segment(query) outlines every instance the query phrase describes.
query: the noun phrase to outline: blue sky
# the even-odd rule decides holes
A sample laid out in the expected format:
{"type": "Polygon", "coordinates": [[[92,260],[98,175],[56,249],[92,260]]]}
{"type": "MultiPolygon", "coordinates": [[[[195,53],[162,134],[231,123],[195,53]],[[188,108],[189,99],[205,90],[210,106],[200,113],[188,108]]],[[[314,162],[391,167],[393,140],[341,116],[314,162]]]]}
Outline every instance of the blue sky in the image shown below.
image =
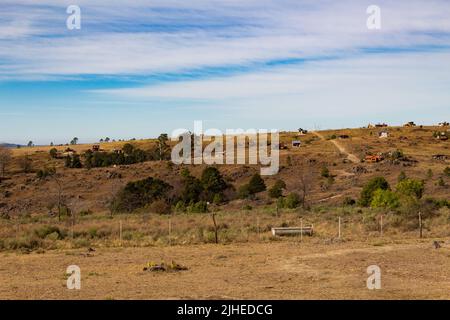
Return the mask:
{"type": "Polygon", "coordinates": [[[181,128],[191,129],[195,120],[203,120],[205,128],[256,128],[275,129],[359,127],[368,123],[383,121],[396,124],[412,120],[426,125],[450,119],[450,6],[447,0],[419,1],[415,0],[405,1],[236,0],[206,1],[158,0],[154,1],[58,0],[0,0],[0,141],[22,143],[32,140],[37,144],[64,143],[76,136],[83,142],[91,142],[107,136],[115,139],[152,137],[181,128]],[[81,7],[81,30],[67,30],[66,25],[66,8],[73,3],[81,7]],[[367,30],[367,7],[373,3],[381,7],[381,30],[367,30]]]}

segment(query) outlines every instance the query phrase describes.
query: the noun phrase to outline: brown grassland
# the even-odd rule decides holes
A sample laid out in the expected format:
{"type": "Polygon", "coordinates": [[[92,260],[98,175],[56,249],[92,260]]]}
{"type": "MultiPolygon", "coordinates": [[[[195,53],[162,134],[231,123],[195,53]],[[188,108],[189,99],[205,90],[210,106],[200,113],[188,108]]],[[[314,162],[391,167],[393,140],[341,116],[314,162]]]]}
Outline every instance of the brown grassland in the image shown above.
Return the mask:
{"type": "MultiPolygon", "coordinates": [[[[279,209],[265,191],[253,199],[236,199],[224,204],[209,206],[209,213],[173,213],[169,215],[156,214],[145,208],[134,213],[111,214],[108,207],[114,194],[128,182],[154,176],[168,182],[179,190],[181,169],[187,167],[194,176],[200,176],[205,165],[177,166],[165,161],[150,161],[136,164],[87,169],[64,168],[64,160],[50,158],[48,146],[14,149],[12,162],[8,165],[6,179],[0,179],[0,299],[309,299],[450,299],[450,209],[444,206],[423,219],[423,238],[419,239],[419,222],[415,211],[406,217],[385,209],[342,204],[345,198],[357,200],[365,183],[375,176],[383,176],[394,187],[402,170],[407,177],[425,181],[424,199],[450,200],[450,177],[443,172],[450,164],[449,142],[435,139],[432,132],[444,130],[438,127],[389,127],[390,136],[384,140],[378,137],[379,128],[330,130],[300,136],[296,133],[281,133],[281,141],[289,146],[280,152],[280,171],[276,176],[263,177],[268,188],[279,178],[286,182],[286,192],[302,193],[303,185],[307,180],[306,208],[279,209]],[[314,226],[314,235],[299,237],[273,237],[271,227],[298,226],[302,223],[314,226]],[[383,161],[378,163],[354,162],[369,153],[391,152],[400,149],[412,162],[383,161]],[[188,266],[187,271],[161,273],[142,271],[149,261],[173,261],[188,266]],[[65,268],[74,264],[80,266],[82,274],[82,290],[67,290],[65,268]],[[382,269],[382,290],[368,290],[366,286],[366,268],[376,264],[382,269]],[[50,213],[60,192],[74,214],[60,219],[50,213]],[[62,188],[51,178],[37,179],[36,170],[55,166],[62,188]],[[23,173],[20,162],[26,155],[31,161],[32,170],[23,173]],[[219,243],[215,244],[215,231],[211,214],[215,212],[219,243]],[[325,166],[334,178],[330,181],[320,175],[325,166]],[[290,145],[295,138],[304,142],[298,149],[290,145]],[[348,135],[350,138],[329,140],[333,135],[348,135]],[[338,239],[338,221],[341,217],[342,237],[338,239]],[[434,159],[433,155],[446,155],[447,159],[434,159]],[[436,240],[442,245],[437,250],[433,245],[436,240]],[[383,215],[383,233],[379,227],[383,215]]],[[[227,181],[237,189],[260,170],[256,165],[219,165],[218,168],[227,181]]],[[[131,143],[146,150],[154,145],[156,140],[139,140],[131,143]]],[[[101,143],[102,150],[120,149],[125,142],[101,143]]],[[[92,145],[69,146],[81,153],[92,145]]],[[[61,151],[67,147],[56,146],[61,151]]]]}

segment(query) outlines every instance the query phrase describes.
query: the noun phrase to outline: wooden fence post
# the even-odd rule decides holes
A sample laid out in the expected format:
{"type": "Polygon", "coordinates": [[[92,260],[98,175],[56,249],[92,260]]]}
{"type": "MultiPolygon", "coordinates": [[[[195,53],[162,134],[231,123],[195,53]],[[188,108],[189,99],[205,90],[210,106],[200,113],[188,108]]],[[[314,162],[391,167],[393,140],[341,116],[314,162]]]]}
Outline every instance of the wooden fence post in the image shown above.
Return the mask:
{"type": "Polygon", "coordinates": [[[419,227],[420,237],[421,239],[423,235],[422,228],[422,221],[421,212],[419,212],[419,227]]]}
{"type": "Polygon", "coordinates": [[[120,246],[122,246],[122,220],[120,220],[119,223],[119,234],[120,246]]]}
{"type": "Polygon", "coordinates": [[[383,215],[381,215],[380,220],[380,236],[383,237],[383,215]]]}
{"type": "Polygon", "coordinates": [[[338,222],[338,237],[340,240],[341,236],[341,217],[339,217],[338,222]]]}
{"type": "Polygon", "coordinates": [[[171,235],[172,229],[171,216],[169,216],[168,226],[169,230],[168,234],[169,246],[171,246],[171,235]]]}
{"type": "Polygon", "coordinates": [[[215,218],[215,213],[212,213],[212,218],[214,226],[215,234],[215,243],[218,244],[218,230],[215,218]]]}

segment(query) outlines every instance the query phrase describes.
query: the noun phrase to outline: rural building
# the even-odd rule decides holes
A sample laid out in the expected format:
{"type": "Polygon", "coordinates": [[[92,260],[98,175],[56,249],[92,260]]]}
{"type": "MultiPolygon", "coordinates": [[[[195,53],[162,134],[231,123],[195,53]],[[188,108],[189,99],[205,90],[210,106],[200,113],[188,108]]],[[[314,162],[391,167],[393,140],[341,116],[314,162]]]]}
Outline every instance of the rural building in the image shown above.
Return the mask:
{"type": "Polygon", "coordinates": [[[449,140],[448,139],[448,137],[446,132],[440,132],[436,133],[436,139],[443,141],[449,140]]]}
{"type": "Polygon", "coordinates": [[[300,147],[301,145],[301,141],[297,140],[293,140],[292,143],[292,147],[300,147]]]}
{"type": "Polygon", "coordinates": [[[379,155],[367,155],[365,158],[365,162],[371,163],[375,163],[379,162],[383,160],[383,157],[379,155]]]}
{"type": "Polygon", "coordinates": [[[417,125],[412,121],[409,122],[405,124],[404,123],[404,127],[414,127],[417,125]]]}
{"type": "Polygon", "coordinates": [[[385,131],[380,131],[378,135],[379,135],[379,138],[388,138],[389,136],[389,132],[385,131]]]}
{"type": "Polygon", "coordinates": [[[97,144],[92,146],[92,151],[95,152],[99,151],[100,149],[100,145],[97,144]]]}

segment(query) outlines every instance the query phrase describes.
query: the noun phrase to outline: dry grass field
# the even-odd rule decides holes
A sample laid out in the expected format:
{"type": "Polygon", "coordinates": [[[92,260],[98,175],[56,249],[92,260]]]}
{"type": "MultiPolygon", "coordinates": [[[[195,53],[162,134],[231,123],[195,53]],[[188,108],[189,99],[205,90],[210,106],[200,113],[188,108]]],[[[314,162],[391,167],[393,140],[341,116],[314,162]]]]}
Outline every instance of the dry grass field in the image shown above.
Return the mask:
{"type": "Polygon", "coordinates": [[[15,253],[1,254],[0,279],[0,299],[7,299],[450,299],[450,244],[438,250],[432,248],[429,241],[402,241],[379,243],[348,242],[327,244],[307,238],[304,242],[248,243],[224,245],[204,245],[134,248],[100,248],[90,257],[86,257],[83,250],[57,250],[42,254],[23,255],[15,253]],[[187,266],[190,270],[171,273],[153,273],[142,270],[146,263],[153,260],[174,260],[187,266]],[[81,267],[81,290],[67,290],[65,270],[72,263],[81,267]],[[368,290],[366,286],[367,267],[376,264],[381,268],[381,290],[368,290]]]}
{"type": "MultiPolygon", "coordinates": [[[[432,132],[443,129],[438,127],[389,127],[390,137],[382,140],[378,136],[379,128],[330,130],[302,135],[295,133],[281,133],[281,141],[289,147],[280,151],[280,171],[276,176],[263,177],[268,188],[281,178],[286,184],[285,193],[302,191],[302,178],[308,180],[307,208],[277,209],[276,202],[263,192],[250,199],[235,199],[222,204],[210,204],[208,213],[174,213],[170,216],[157,214],[146,208],[130,214],[111,214],[108,208],[114,194],[129,182],[149,177],[159,178],[174,186],[174,193],[180,192],[182,168],[188,167],[193,176],[199,177],[206,165],[176,166],[166,161],[151,161],[135,164],[86,169],[65,168],[63,159],[51,159],[48,146],[14,149],[12,162],[7,166],[7,175],[0,182],[0,299],[263,299],[450,299],[450,209],[446,206],[436,210],[423,221],[423,238],[419,240],[419,223],[415,214],[402,216],[385,209],[343,205],[344,199],[358,199],[363,186],[373,177],[382,176],[394,187],[400,174],[425,182],[424,199],[450,200],[450,177],[443,172],[450,164],[449,142],[435,139],[432,132]],[[298,226],[303,223],[314,225],[314,236],[280,238],[271,235],[270,228],[298,226]],[[142,270],[147,263],[173,260],[188,267],[188,271],[155,273],[142,270]],[[389,153],[400,149],[410,161],[398,162],[386,160],[378,163],[359,162],[366,154],[389,153]],[[382,290],[366,289],[366,268],[374,263],[382,269],[382,290]],[[82,274],[82,290],[66,289],[66,267],[73,264],[80,266],[82,274]],[[54,214],[54,205],[60,191],[74,215],[57,218],[54,214]],[[56,168],[61,189],[53,178],[37,178],[36,171],[49,167],[56,168]],[[26,155],[31,161],[32,169],[23,173],[20,162],[26,155]],[[215,244],[212,211],[217,221],[219,244],[215,244]],[[321,172],[325,166],[334,179],[324,179],[321,172]],[[291,140],[302,140],[302,147],[291,147],[291,140]],[[337,240],[339,217],[342,225],[342,238],[337,240]],[[441,248],[434,249],[433,241],[441,241],[441,248]],[[448,159],[434,159],[433,155],[445,155],[448,159]],[[379,224],[383,215],[383,235],[379,224]],[[339,135],[348,135],[340,140],[339,135]]],[[[228,183],[237,189],[260,170],[256,165],[221,165],[217,167],[228,183]]],[[[155,140],[131,141],[138,148],[148,149],[155,145],[155,140]]],[[[121,148],[125,142],[102,143],[101,148],[108,151],[121,148]]],[[[89,149],[91,145],[71,146],[79,153],[89,149]]],[[[68,146],[57,146],[60,152],[68,146]]]]}

